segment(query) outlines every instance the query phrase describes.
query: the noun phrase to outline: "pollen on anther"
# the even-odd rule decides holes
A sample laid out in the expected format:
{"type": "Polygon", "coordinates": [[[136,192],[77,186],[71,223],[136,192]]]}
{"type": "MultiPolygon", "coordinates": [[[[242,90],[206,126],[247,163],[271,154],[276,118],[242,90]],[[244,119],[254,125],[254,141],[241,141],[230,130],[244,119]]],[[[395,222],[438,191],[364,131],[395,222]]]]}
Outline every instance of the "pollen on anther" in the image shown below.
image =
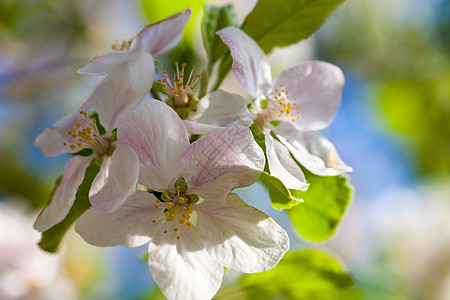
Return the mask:
{"type": "Polygon", "coordinates": [[[180,236],[177,236],[177,240],[180,240],[180,236]]]}
{"type": "Polygon", "coordinates": [[[154,223],[158,222],[154,219],[151,221],[154,223]]]}
{"type": "Polygon", "coordinates": [[[176,232],[178,231],[178,228],[174,228],[173,231],[176,232]]]}
{"type": "Polygon", "coordinates": [[[185,226],[186,225],[188,227],[192,227],[193,225],[190,221],[186,222],[185,226]]]}
{"type": "Polygon", "coordinates": [[[160,207],[157,205],[156,204],[155,209],[158,209],[160,207]]]}
{"type": "Polygon", "coordinates": [[[167,234],[167,230],[164,230],[163,233],[166,234],[167,234]]]}

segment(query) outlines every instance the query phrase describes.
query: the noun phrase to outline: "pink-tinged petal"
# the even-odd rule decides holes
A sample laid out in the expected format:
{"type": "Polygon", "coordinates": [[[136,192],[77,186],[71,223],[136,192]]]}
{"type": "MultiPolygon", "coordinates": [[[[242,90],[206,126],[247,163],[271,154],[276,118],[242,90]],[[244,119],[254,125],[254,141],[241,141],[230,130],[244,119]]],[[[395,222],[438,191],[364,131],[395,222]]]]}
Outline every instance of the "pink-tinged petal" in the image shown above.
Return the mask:
{"type": "Polygon", "coordinates": [[[184,126],[185,124],[186,129],[189,134],[193,134],[206,135],[215,132],[219,130],[224,129],[224,127],[214,125],[199,123],[187,120],[183,120],[184,126]]]}
{"type": "Polygon", "coordinates": [[[270,65],[266,56],[256,42],[240,29],[233,27],[227,27],[217,32],[217,33],[222,40],[228,47],[232,56],[233,60],[232,70],[236,78],[243,88],[255,98],[258,98],[264,95],[271,88],[272,80],[270,65]]]}
{"type": "Polygon", "coordinates": [[[93,156],[83,157],[85,156],[73,156],[67,163],[60,184],[57,188],[50,202],[41,212],[38,216],[34,224],[35,229],[42,232],[57,224],[64,219],[74,202],[77,190],[84,177],[85,171],[93,158],[93,156]]]}
{"type": "Polygon", "coordinates": [[[79,74],[96,75],[102,75],[110,72],[114,68],[122,63],[128,61],[131,57],[130,52],[126,51],[115,51],[103,55],[97,56],[84,66],[77,71],[79,74]]]}
{"type": "Polygon", "coordinates": [[[250,126],[253,122],[252,118],[247,109],[246,102],[242,96],[218,90],[202,98],[199,103],[196,113],[190,116],[190,120],[202,123],[210,124],[224,127],[232,125],[237,126],[239,125],[244,126],[250,126]]]}
{"type": "Polygon", "coordinates": [[[341,70],[336,66],[329,63],[316,61],[307,62],[285,70],[279,74],[275,80],[274,85],[276,87],[283,83],[285,90],[289,93],[290,101],[295,103],[299,109],[299,114],[301,115],[301,119],[295,121],[294,125],[301,130],[306,131],[319,130],[327,127],[334,117],[340,104],[341,100],[342,89],[345,82],[344,76],[341,70]]]}
{"type": "Polygon", "coordinates": [[[182,32],[188,21],[191,15],[192,10],[188,8],[187,9],[172,15],[156,23],[144,27],[138,34],[136,38],[137,47],[142,47],[151,54],[156,57],[168,51],[176,46],[180,39],[182,32]]]}
{"type": "Polygon", "coordinates": [[[58,129],[60,128],[52,128],[46,127],[44,131],[37,136],[34,143],[37,147],[41,148],[41,151],[45,156],[50,157],[56,156],[72,151],[69,147],[63,145],[63,143],[66,139],[67,131],[58,129]]]}
{"type": "Polygon", "coordinates": [[[223,129],[198,140],[190,145],[183,158],[183,173],[189,188],[190,193],[196,194],[205,199],[210,199],[217,200],[225,198],[231,190],[235,188],[248,186],[254,183],[260,175],[264,167],[264,154],[262,150],[253,139],[251,131],[245,127],[240,126],[223,129]]]}
{"type": "Polygon", "coordinates": [[[310,131],[305,132],[297,130],[293,125],[286,123],[281,123],[273,129],[282,143],[287,147],[297,161],[313,173],[322,176],[334,176],[352,171],[352,168],[346,165],[339,156],[334,146],[330,141],[318,134],[310,131]]]}
{"type": "Polygon", "coordinates": [[[49,157],[57,156],[66,153],[74,153],[79,151],[79,149],[72,150],[67,146],[62,145],[64,141],[69,145],[73,143],[76,139],[72,138],[67,132],[71,131],[77,121],[83,121],[84,117],[83,115],[80,115],[80,110],[87,111],[92,104],[90,99],[88,98],[79,108],[72,113],[64,117],[58,121],[53,124],[56,127],[52,128],[47,127],[42,133],[37,136],[34,143],[37,147],[41,148],[42,153],[46,156],[49,157]]]}
{"type": "Polygon", "coordinates": [[[133,194],[113,213],[102,213],[93,208],[89,208],[77,221],[75,227],[76,232],[87,242],[93,245],[106,247],[109,246],[123,245],[129,247],[136,247],[147,243],[153,235],[154,231],[161,225],[163,212],[161,208],[155,208],[157,204],[155,196],[145,191],[138,190],[133,194]],[[156,222],[152,222],[159,218],[156,222]]]}
{"type": "Polygon", "coordinates": [[[155,235],[149,245],[148,251],[149,255],[148,260],[149,267],[154,280],[158,285],[161,290],[168,299],[179,299],[194,300],[211,299],[216,293],[220,286],[223,274],[223,266],[210,257],[203,246],[198,233],[196,229],[183,226],[180,236],[180,240],[177,242],[176,235],[171,229],[167,234],[163,234],[163,229],[155,231],[155,235]]]}
{"type": "Polygon", "coordinates": [[[89,194],[89,199],[93,207],[101,212],[106,213],[114,211],[132,194],[135,192],[139,173],[139,161],[137,156],[133,149],[127,145],[123,144],[119,144],[112,155],[109,157],[105,155],[100,169],[92,184],[89,194]]]}
{"type": "Polygon", "coordinates": [[[138,182],[154,190],[163,191],[169,188],[169,184],[174,177],[179,174],[181,166],[181,160],[184,152],[189,146],[189,138],[185,127],[182,121],[172,108],[160,101],[154,100],[146,100],[137,110],[125,113],[120,120],[118,130],[118,136],[120,143],[126,144],[133,148],[137,154],[140,162],[140,170],[138,182]]]}
{"type": "Polygon", "coordinates": [[[289,239],[287,233],[276,223],[269,217],[255,208],[248,205],[244,202],[235,194],[231,193],[224,201],[204,201],[195,207],[198,215],[198,223],[197,227],[202,241],[209,254],[225,267],[247,273],[261,272],[271,269],[277,264],[284,254],[289,248],[289,239]]]}
{"type": "Polygon", "coordinates": [[[145,52],[142,52],[134,58],[114,68],[100,84],[95,89],[93,93],[90,97],[92,101],[95,110],[99,115],[100,122],[108,132],[117,127],[117,122],[119,117],[123,112],[131,110],[137,107],[144,99],[148,94],[152,86],[155,74],[154,62],[152,56],[145,52]]]}
{"type": "Polygon", "coordinates": [[[287,188],[291,189],[302,190],[306,190],[308,186],[305,178],[303,173],[300,168],[292,158],[289,152],[286,147],[276,140],[271,137],[269,130],[265,129],[265,141],[267,158],[270,172],[271,175],[281,180],[287,188]]]}

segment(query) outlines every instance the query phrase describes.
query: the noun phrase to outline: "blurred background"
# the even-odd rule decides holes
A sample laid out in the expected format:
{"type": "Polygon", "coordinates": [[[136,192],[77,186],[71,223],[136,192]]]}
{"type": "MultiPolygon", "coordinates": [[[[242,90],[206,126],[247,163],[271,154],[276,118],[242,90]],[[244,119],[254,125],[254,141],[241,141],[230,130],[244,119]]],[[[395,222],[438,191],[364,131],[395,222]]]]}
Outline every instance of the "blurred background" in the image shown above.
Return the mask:
{"type": "MultiPolygon", "coordinates": [[[[318,59],[334,63],[342,69],[346,78],[341,107],[332,125],[323,132],[335,145],[344,161],[355,169],[350,178],[355,188],[353,200],[334,237],[326,243],[312,244],[297,235],[284,211],[272,210],[267,193],[259,184],[238,192],[246,202],[263,210],[289,231],[292,249],[317,248],[324,249],[336,259],[355,281],[352,294],[343,294],[342,299],[450,299],[450,2],[446,0],[346,0],[314,35],[296,45],[274,50],[270,56],[273,75],[304,60],[318,59]]],[[[143,256],[147,248],[128,249],[124,247],[98,248],[88,245],[71,230],[64,240],[61,251],[55,255],[44,253],[37,246],[40,235],[31,228],[38,212],[46,203],[55,180],[62,172],[68,157],[45,158],[33,143],[36,136],[48,126],[76,108],[88,95],[101,78],[78,75],[75,71],[95,56],[108,52],[115,39],[139,30],[142,26],[159,20],[186,7],[191,7],[194,13],[185,32],[182,44],[172,53],[161,58],[163,67],[168,68],[176,60],[194,64],[200,70],[205,66],[205,53],[202,47],[200,29],[203,1],[99,0],[60,1],[56,0],[0,0],[0,299],[152,299],[160,297],[154,288],[148,267],[143,256]]],[[[233,3],[238,21],[242,21],[257,1],[211,1],[206,2],[219,5],[233,3]]],[[[228,91],[243,92],[231,74],[221,87],[228,91]]],[[[225,284],[241,276],[230,272],[226,274],[225,284]]]]}

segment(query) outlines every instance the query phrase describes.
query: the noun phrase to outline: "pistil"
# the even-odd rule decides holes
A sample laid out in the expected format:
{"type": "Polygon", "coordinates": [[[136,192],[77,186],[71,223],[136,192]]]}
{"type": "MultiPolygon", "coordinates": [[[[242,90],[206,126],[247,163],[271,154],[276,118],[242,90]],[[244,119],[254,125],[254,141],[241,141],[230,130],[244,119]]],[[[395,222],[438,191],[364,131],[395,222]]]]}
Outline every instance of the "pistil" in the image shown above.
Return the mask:
{"type": "Polygon", "coordinates": [[[269,122],[277,120],[281,117],[286,118],[290,118],[291,121],[294,122],[301,117],[299,113],[300,109],[295,102],[289,101],[289,93],[285,89],[283,84],[280,84],[279,89],[275,89],[273,93],[269,97],[267,106],[262,112],[257,114],[256,118],[255,123],[264,128],[269,122]]]}
{"type": "Polygon", "coordinates": [[[169,95],[174,96],[174,103],[176,107],[183,107],[189,104],[189,93],[193,91],[196,83],[201,77],[201,75],[193,76],[195,68],[194,66],[191,67],[191,71],[185,85],[184,79],[186,63],[181,64],[181,71],[178,62],[175,62],[176,72],[173,76],[173,82],[170,78],[167,70],[163,71],[164,75],[164,80],[159,79],[158,81],[162,86],[162,90],[169,95]]]}
{"type": "Polygon", "coordinates": [[[182,224],[188,227],[192,227],[191,216],[194,212],[192,208],[193,202],[192,204],[190,200],[176,185],[176,193],[169,192],[167,191],[163,193],[160,201],[158,198],[155,208],[163,210],[163,214],[158,218],[151,221],[154,223],[156,223],[162,219],[169,224],[162,233],[167,234],[169,230],[173,230],[177,235],[177,240],[180,240],[180,233],[182,229],[182,224]],[[172,229],[170,228],[175,227],[172,229]]]}
{"type": "Polygon", "coordinates": [[[100,133],[96,124],[96,120],[90,119],[87,113],[83,111],[80,111],[80,115],[82,115],[82,119],[76,122],[70,131],[66,132],[72,142],[62,142],[63,146],[67,146],[73,151],[77,149],[79,150],[84,149],[92,149],[97,151],[99,155],[103,155],[108,152],[111,145],[109,141],[102,138],[100,133]]]}

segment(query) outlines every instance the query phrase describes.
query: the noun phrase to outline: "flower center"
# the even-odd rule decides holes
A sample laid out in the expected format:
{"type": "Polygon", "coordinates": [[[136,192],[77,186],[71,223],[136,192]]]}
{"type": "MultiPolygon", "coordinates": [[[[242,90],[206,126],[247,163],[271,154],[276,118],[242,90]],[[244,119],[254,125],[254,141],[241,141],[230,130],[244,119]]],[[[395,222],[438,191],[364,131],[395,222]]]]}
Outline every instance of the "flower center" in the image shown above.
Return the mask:
{"type": "Polygon", "coordinates": [[[198,200],[198,195],[185,195],[185,191],[179,185],[175,185],[176,192],[165,191],[162,195],[160,201],[158,198],[156,207],[154,208],[163,210],[163,214],[159,218],[151,220],[154,223],[156,223],[163,218],[165,223],[168,223],[168,226],[164,229],[163,233],[167,234],[169,230],[173,230],[177,235],[177,240],[180,240],[180,233],[184,225],[188,227],[192,227],[194,225],[191,221],[192,215],[194,211],[192,207],[194,203],[193,199],[197,198],[198,200]]]}
{"type": "Polygon", "coordinates": [[[114,44],[111,45],[111,49],[115,51],[126,51],[130,50],[131,45],[135,38],[137,34],[137,32],[134,32],[136,33],[132,36],[124,35],[124,37],[122,40],[116,39],[114,44]]]}
{"type": "Polygon", "coordinates": [[[78,120],[74,125],[71,131],[68,131],[67,134],[69,136],[67,140],[63,142],[63,146],[68,146],[72,150],[76,150],[77,148],[80,150],[86,148],[96,150],[100,156],[107,153],[111,145],[109,141],[101,137],[101,135],[96,124],[96,119],[92,120],[87,113],[88,112],[80,111],[80,115],[82,115],[82,119],[78,120]]]}
{"type": "Polygon", "coordinates": [[[286,91],[283,84],[280,84],[280,88],[275,90],[268,98],[268,102],[267,106],[261,113],[257,114],[256,123],[260,124],[264,127],[270,122],[278,119],[283,116],[291,119],[292,122],[295,122],[296,120],[301,118],[299,111],[300,109],[295,102],[290,101],[288,91],[286,91]]]}
{"type": "Polygon", "coordinates": [[[175,62],[176,70],[173,77],[173,82],[169,77],[167,70],[163,71],[164,75],[164,80],[159,79],[158,81],[162,86],[162,90],[168,94],[173,96],[174,100],[175,106],[180,107],[186,106],[189,102],[188,92],[189,93],[194,90],[194,86],[201,77],[201,75],[193,76],[195,68],[194,66],[191,67],[191,71],[185,85],[184,80],[184,75],[186,64],[184,63],[181,64],[181,71],[178,62],[175,62]]]}

